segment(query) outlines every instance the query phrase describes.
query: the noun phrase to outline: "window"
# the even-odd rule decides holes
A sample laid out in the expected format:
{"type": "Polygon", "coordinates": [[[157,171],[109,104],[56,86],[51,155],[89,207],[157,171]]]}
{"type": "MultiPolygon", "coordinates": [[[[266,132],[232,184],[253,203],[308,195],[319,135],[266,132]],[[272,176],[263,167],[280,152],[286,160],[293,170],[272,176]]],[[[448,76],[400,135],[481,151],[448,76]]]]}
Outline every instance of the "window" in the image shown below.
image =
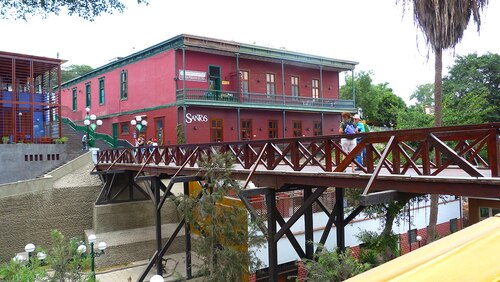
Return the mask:
{"type": "Polygon", "coordinates": [[[291,91],[292,99],[294,100],[298,100],[299,94],[299,78],[295,76],[292,76],[291,79],[291,91]]]}
{"type": "Polygon", "coordinates": [[[85,85],[86,97],[86,107],[90,107],[91,105],[91,85],[92,84],[88,83],[85,85]]]}
{"type": "Polygon", "coordinates": [[[267,85],[266,92],[268,96],[274,96],[275,92],[275,74],[271,73],[267,73],[266,75],[266,79],[267,85]]]}
{"type": "Polygon", "coordinates": [[[210,141],[213,142],[222,142],[223,140],[223,120],[221,119],[211,119],[210,124],[210,141]]]}
{"type": "Polygon", "coordinates": [[[121,126],[121,134],[128,134],[130,133],[130,129],[128,121],[127,123],[122,123],[121,126]]]}
{"type": "Polygon", "coordinates": [[[104,87],[105,89],[104,77],[100,78],[99,79],[99,103],[100,105],[104,104],[105,100],[105,94],[104,87]]]}
{"type": "Polygon", "coordinates": [[[322,126],[321,121],[313,121],[313,136],[321,136],[322,134],[322,126]]]}
{"type": "Polygon", "coordinates": [[[163,145],[163,121],[164,117],[158,117],[160,118],[155,118],[155,136],[157,139],[158,146],[159,145],[163,145]]]}
{"type": "Polygon", "coordinates": [[[315,79],[313,79],[311,84],[312,92],[312,98],[316,99],[319,98],[319,80],[315,79]]]}
{"type": "Polygon", "coordinates": [[[278,138],[278,128],[277,124],[278,124],[277,120],[269,120],[268,123],[268,135],[269,139],[273,139],[278,138]]]}
{"type": "Polygon", "coordinates": [[[302,121],[293,121],[293,137],[302,137],[302,121]]]}
{"type": "Polygon", "coordinates": [[[241,83],[242,91],[243,95],[248,96],[249,92],[249,72],[247,71],[241,71],[241,83]]]}
{"type": "Polygon", "coordinates": [[[417,234],[417,229],[413,229],[409,231],[408,236],[408,243],[411,244],[417,242],[416,238],[417,234]]]}
{"type": "Polygon", "coordinates": [[[77,110],[77,88],[73,88],[72,91],[72,110],[75,111],[77,110]]]}
{"type": "Polygon", "coordinates": [[[252,139],[252,120],[241,120],[241,127],[240,125],[241,131],[241,140],[243,141],[252,139]]]}
{"type": "Polygon", "coordinates": [[[128,71],[126,70],[122,70],[120,74],[120,97],[123,101],[124,100],[128,99],[128,71]]]}
{"type": "Polygon", "coordinates": [[[457,231],[458,229],[457,224],[457,220],[455,217],[454,219],[450,219],[449,224],[450,222],[450,232],[453,233],[457,231]]]}

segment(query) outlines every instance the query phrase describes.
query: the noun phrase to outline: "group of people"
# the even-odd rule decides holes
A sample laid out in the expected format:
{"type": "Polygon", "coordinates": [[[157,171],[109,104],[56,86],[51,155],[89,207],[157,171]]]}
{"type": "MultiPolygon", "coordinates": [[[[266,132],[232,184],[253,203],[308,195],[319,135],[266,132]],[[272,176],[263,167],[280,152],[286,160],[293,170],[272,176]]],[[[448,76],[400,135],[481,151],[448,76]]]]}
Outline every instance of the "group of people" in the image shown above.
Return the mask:
{"type": "MultiPolygon", "coordinates": [[[[146,141],[145,137],[143,135],[139,135],[137,139],[135,141],[135,147],[147,147],[149,148],[149,152],[152,152],[154,146],[158,146],[157,139],[155,138],[149,138],[147,142],[146,141]]],[[[146,148],[142,148],[141,151],[143,154],[146,148]]]]}
{"type": "MultiPolygon", "coordinates": [[[[365,121],[360,121],[360,115],[356,113],[353,117],[349,112],[343,112],[341,116],[342,116],[342,121],[339,128],[339,133],[347,135],[351,134],[368,132],[369,128],[365,121]]],[[[353,138],[346,137],[341,139],[342,150],[347,153],[351,152],[361,140],[360,136],[359,138],[353,138]]],[[[363,163],[363,155],[367,151],[363,150],[364,151],[356,156],[356,160],[361,166],[363,163]]],[[[351,165],[353,173],[355,170],[359,170],[362,168],[356,168],[354,162],[352,162],[351,165]]]]}

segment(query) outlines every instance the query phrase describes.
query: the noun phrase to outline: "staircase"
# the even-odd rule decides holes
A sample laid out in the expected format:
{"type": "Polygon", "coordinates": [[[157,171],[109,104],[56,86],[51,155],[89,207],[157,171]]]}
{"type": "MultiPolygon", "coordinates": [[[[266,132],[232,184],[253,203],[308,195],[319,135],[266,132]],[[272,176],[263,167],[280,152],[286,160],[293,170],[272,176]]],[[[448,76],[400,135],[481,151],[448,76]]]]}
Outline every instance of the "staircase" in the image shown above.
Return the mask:
{"type": "MultiPolygon", "coordinates": [[[[72,160],[81,155],[88,151],[82,150],[82,138],[85,133],[84,131],[75,131],[72,127],[67,124],[62,123],[62,136],[68,137],[68,141],[66,142],[67,158],[66,162],[72,160]]],[[[96,141],[96,147],[102,149],[108,149],[111,147],[107,143],[102,140],[98,139],[96,141]]]]}

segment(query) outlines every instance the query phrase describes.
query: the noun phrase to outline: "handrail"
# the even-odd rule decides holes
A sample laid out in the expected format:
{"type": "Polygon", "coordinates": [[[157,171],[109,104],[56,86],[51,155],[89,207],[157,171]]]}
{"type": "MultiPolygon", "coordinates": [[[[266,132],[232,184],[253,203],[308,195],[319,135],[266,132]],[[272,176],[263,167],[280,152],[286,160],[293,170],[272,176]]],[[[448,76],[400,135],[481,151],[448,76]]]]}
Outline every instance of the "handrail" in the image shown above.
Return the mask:
{"type": "MultiPolygon", "coordinates": [[[[477,173],[478,169],[489,169],[491,177],[499,177],[499,139],[500,123],[490,123],[474,125],[438,127],[363,133],[354,134],[349,136],[362,138],[362,142],[356,146],[350,154],[343,152],[339,145],[341,138],[346,137],[339,134],[324,136],[288,138],[281,139],[223,142],[159,146],[158,150],[163,150],[165,157],[161,159],[158,165],[171,166],[173,161],[175,166],[193,167],[202,155],[220,151],[228,152],[234,155],[238,160],[235,165],[248,169],[253,166],[258,166],[260,161],[264,165],[264,169],[271,170],[286,168],[299,171],[312,166],[324,172],[342,171],[352,163],[359,165],[355,160],[355,156],[366,149],[366,156],[363,168],[364,172],[373,173],[375,169],[375,160],[380,159],[379,166],[385,166],[389,174],[400,174],[411,173],[431,176],[435,172],[440,173],[443,169],[452,165],[469,175],[479,176],[485,173],[477,173]],[[390,138],[394,138],[393,145],[385,160],[380,152],[388,146],[390,138]],[[458,146],[457,142],[470,142],[465,146],[458,146]],[[168,158],[165,152],[171,152],[168,158]]],[[[98,154],[106,154],[104,158],[99,158],[98,165],[110,165],[126,164],[133,160],[116,159],[116,153],[133,150],[130,148],[100,150],[98,154]]],[[[142,159],[139,164],[144,164],[142,159]]]]}

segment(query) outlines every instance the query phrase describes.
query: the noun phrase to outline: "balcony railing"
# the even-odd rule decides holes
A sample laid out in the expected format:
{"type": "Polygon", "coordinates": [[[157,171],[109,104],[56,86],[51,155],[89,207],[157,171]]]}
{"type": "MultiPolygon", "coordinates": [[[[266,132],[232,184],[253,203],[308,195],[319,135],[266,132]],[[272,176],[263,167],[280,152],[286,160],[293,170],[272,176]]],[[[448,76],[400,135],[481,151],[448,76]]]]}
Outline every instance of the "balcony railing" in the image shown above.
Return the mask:
{"type": "Polygon", "coordinates": [[[181,89],[177,91],[177,101],[192,101],[220,103],[229,103],[255,105],[278,105],[290,107],[305,108],[318,108],[341,109],[351,109],[355,107],[353,100],[328,99],[307,97],[290,96],[278,94],[245,93],[240,93],[232,91],[209,91],[205,89],[181,89]]]}

